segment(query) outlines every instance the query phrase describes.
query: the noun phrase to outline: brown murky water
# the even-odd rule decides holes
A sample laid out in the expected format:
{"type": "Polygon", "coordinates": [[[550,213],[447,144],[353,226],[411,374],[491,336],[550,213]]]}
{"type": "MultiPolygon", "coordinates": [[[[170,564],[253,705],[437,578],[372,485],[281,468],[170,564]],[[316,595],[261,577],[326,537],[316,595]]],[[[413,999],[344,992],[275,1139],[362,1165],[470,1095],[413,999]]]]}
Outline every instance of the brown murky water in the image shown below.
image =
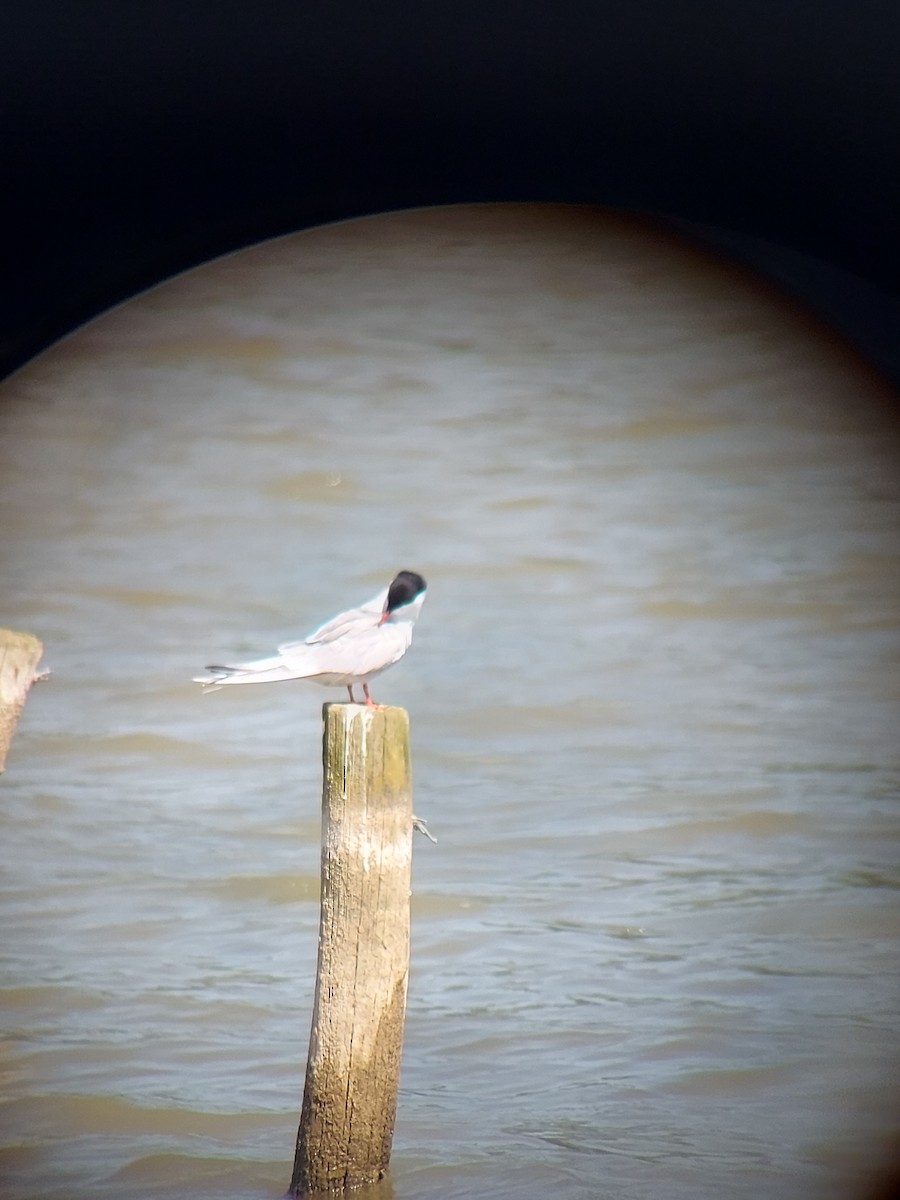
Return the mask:
{"type": "Polygon", "coordinates": [[[54,676],[32,693],[3,781],[3,1194],[7,1197],[278,1197],[288,1183],[308,1033],[317,920],[319,703],[332,695],[307,684],[200,696],[188,677],[208,660],[261,654],[375,591],[400,566],[422,571],[431,587],[412,651],[374,693],[411,710],[417,810],[440,840],[416,844],[413,957],[403,1079],[391,1177],[374,1195],[395,1199],[853,1197],[889,1155],[900,1109],[898,683],[900,548],[897,400],[816,326],[743,275],[649,229],[591,210],[508,206],[399,214],[275,241],[171,282],[80,331],[0,387],[0,535],[3,623],[39,634],[54,676]]]}

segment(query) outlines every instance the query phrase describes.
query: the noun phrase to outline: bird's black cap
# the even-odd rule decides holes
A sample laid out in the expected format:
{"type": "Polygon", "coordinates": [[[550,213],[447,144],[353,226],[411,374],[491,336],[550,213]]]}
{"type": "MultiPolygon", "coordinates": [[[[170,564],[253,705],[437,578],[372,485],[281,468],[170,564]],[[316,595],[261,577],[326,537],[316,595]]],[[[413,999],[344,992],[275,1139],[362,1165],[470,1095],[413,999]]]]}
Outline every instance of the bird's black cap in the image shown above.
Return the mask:
{"type": "Polygon", "coordinates": [[[412,601],[426,590],[426,582],[420,574],[408,571],[401,571],[396,575],[389,588],[384,612],[390,613],[412,601]]]}

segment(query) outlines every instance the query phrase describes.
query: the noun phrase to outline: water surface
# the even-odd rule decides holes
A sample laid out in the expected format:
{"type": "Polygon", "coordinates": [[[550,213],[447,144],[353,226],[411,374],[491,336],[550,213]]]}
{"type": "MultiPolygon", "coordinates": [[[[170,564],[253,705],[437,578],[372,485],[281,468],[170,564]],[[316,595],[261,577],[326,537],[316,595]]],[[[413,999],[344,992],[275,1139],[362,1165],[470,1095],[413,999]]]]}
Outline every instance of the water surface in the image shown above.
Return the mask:
{"type": "Polygon", "coordinates": [[[4,623],[40,635],[54,676],[32,693],[3,778],[3,1170],[6,1197],[276,1197],[288,1184],[309,1031],[318,912],[320,702],[336,694],[303,684],[201,695],[189,677],[207,661],[260,655],[378,590],[399,567],[423,572],[430,592],[410,655],[372,690],[411,711],[417,808],[439,840],[415,844],[413,952],[402,1084],[391,1174],[379,1200],[857,1197],[890,1153],[898,1116],[898,737],[898,436],[896,398],[819,327],[745,275],[641,226],[588,209],[479,207],[393,215],[280,239],[181,277],[92,323],[44,355],[0,388],[0,543],[4,623]]]}

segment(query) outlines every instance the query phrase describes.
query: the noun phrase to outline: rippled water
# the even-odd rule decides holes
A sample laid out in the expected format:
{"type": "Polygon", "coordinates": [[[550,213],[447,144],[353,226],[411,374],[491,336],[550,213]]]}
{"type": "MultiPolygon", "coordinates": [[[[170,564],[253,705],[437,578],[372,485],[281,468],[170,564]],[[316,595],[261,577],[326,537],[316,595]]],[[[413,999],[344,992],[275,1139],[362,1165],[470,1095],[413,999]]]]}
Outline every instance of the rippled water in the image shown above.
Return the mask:
{"type": "Polygon", "coordinates": [[[4,1197],[278,1197],[289,1181],[311,1010],[318,903],[320,702],[337,695],[305,684],[200,695],[188,677],[208,660],[261,654],[374,592],[400,567],[422,571],[431,586],[412,652],[372,690],[411,711],[417,809],[439,840],[415,844],[412,968],[400,1104],[391,1173],[378,1199],[857,1197],[890,1154],[900,1109],[898,779],[900,508],[897,400],[816,326],[735,271],[642,227],[586,209],[439,209],[338,226],[268,244],[176,280],[86,327],[0,387],[1,622],[39,634],[54,676],[32,692],[2,782],[4,1197]]]}

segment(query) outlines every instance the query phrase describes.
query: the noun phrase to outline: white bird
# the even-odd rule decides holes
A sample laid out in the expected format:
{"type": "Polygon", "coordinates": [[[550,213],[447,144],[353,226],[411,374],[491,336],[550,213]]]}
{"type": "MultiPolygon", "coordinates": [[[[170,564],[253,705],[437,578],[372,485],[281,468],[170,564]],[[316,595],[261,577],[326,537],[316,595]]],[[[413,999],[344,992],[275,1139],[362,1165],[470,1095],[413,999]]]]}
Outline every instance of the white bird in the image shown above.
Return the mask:
{"type": "Polygon", "coordinates": [[[368,691],[368,682],[402,658],[411,644],[413,627],[425,600],[426,586],[424,578],[415,572],[401,570],[387,587],[359,607],[337,615],[303,640],[280,645],[275,656],[251,662],[208,666],[206,674],[194,677],[193,681],[204,685],[204,692],[211,692],[228,685],[275,682],[296,679],[308,679],[323,685],[347,687],[351,703],[356,703],[352,689],[357,682],[362,685],[366,706],[376,706],[368,691]]]}

